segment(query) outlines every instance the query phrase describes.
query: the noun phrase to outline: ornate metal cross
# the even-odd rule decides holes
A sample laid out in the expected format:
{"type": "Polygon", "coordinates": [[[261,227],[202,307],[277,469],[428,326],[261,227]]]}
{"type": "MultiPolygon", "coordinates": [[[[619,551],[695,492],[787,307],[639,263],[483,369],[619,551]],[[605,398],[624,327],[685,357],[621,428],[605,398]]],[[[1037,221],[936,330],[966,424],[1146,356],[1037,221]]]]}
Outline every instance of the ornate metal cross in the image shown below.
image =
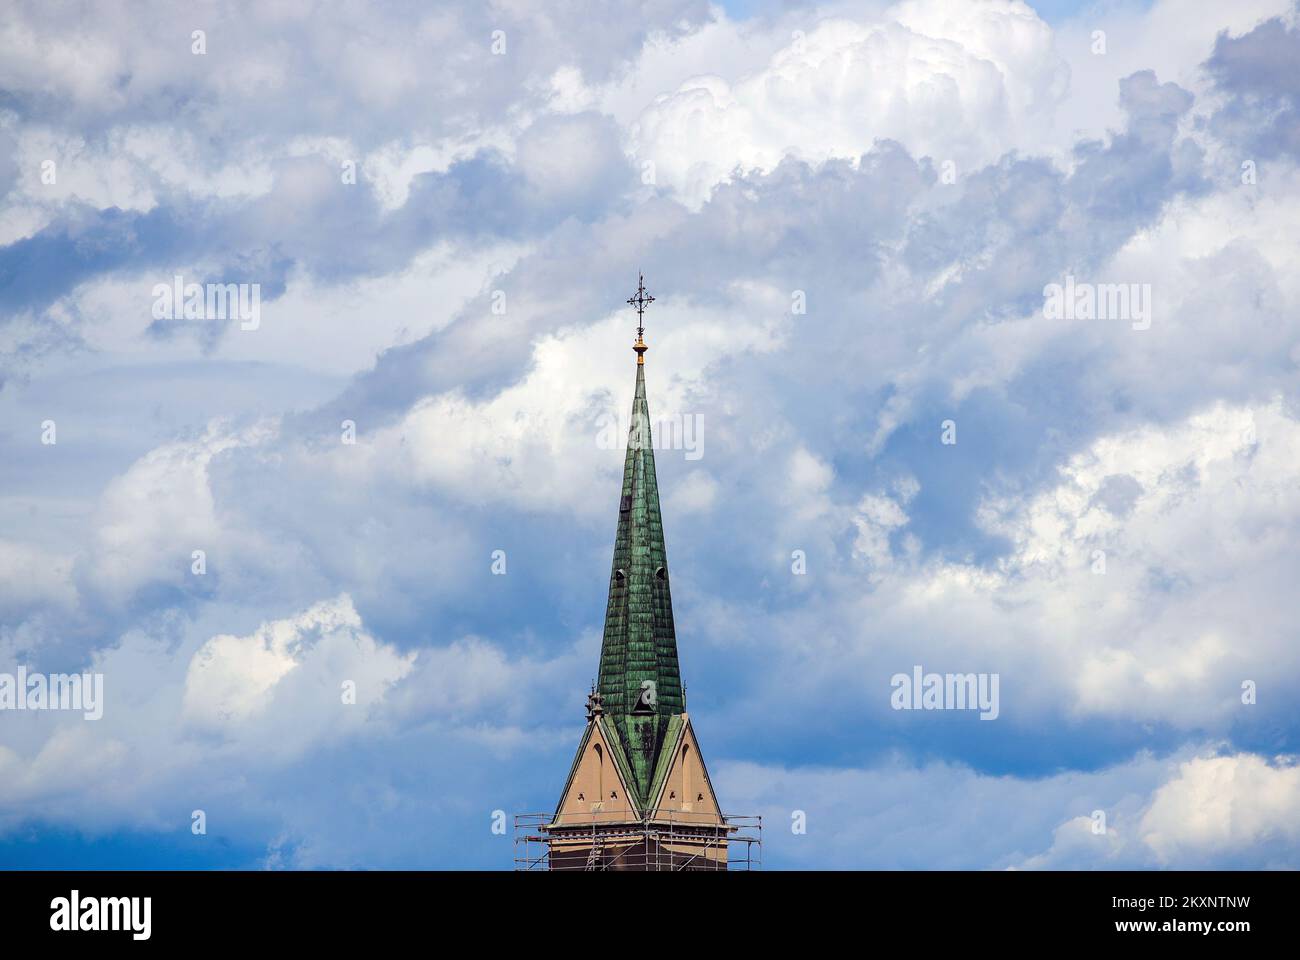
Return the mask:
{"type": "Polygon", "coordinates": [[[643,337],[643,316],[645,308],[656,299],[645,291],[643,275],[639,273],[639,281],[637,295],[628,299],[627,303],[635,307],[638,314],[638,340],[643,337]]]}

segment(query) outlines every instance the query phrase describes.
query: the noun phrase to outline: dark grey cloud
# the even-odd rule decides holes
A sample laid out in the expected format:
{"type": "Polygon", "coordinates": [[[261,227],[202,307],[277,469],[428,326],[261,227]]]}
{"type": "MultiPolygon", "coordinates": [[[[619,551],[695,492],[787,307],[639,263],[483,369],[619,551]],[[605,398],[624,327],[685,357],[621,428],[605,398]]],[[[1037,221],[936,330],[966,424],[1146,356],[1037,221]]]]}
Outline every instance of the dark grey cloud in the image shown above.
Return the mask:
{"type": "Polygon", "coordinates": [[[1217,37],[1212,55],[1205,63],[1205,68],[1218,87],[1228,95],[1228,102],[1210,118],[1212,126],[1220,137],[1240,144],[1255,157],[1266,159],[1282,155],[1300,159],[1300,73],[1295,66],[1300,60],[1300,28],[1289,26],[1280,18],[1272,18],[1242,36],[1232,37],[1225,31],[1217,37]]]}
{"type": "MultiPolygon", "coordinates": [[[[206,274],[186,278],[195,282],[260,283],[263,302],[282,294],[289,271],[299,268],[330,286],[402,269],[414,256],[441,241],[455,241],[468,250],[481,243],[532,238],[570,220],[590,220],[621,204],[636,181],[608,118],[589,114],[541,120],[520,141],[526,164],[519,168],[494,151],[482,151],[442,172],[416,175],[405,204],[391,212],[384,210],[373,192],[361,185],[344,183],[339,167],[320,157],[284,159],[275,165],[273,189],[251,200],[225,199],[199,200],[175,194],[146,213],[76,204],[37,233],[0,249],[0,320],[23,311],[40,312],[87,281],[120,271],[154,278],[141,289],[146,290],[196,261],[206,274]],[[559,136],[570,149],[568,163],[584,172],[580,180],[563,178],[563,166],[553,173],[532,153],[546,154],[548,137],[559,136]]],[[[189,328],[189,321],[156,322],[150,332],[163,337],[189,328]]],[[[211,345],[229,325],[224,322],[199,332],[211,345]]],[[[141,295],[141,314],[149,312],[152,300],[141,295]]]]}

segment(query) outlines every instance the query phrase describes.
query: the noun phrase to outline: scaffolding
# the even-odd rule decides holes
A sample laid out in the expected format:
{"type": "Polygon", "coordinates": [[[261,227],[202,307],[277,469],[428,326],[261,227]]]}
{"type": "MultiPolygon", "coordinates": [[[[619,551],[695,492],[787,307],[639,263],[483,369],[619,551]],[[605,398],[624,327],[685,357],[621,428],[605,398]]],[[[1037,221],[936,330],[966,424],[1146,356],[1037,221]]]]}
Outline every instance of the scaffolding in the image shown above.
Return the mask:
{"type": "Polygon", "coordinates": [[[761,869],[761,815],[729,815],[721,817],[684,811],[663,813],[644,820],[625,820],[595,810],[589,814],[520,814],[515,816],[514,861],[516,870],[631,871],[748,871],[761,869]]]}

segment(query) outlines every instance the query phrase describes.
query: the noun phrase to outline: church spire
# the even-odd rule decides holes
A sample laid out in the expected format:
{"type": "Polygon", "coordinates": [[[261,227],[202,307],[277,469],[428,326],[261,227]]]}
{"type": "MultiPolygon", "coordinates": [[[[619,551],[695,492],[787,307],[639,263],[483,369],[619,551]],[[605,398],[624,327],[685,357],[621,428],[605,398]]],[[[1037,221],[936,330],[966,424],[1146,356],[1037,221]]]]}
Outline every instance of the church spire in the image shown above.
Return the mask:
{"type": "Polygon", "coordinates": [[[648,791],[669,718],[683,713],[684,705],[645,383],[643,324],[644,308],[655,299],[646,294],[642,277],[636,295],[628,301],[638,311],[638,337],[634,346],[638,361],[608,595],[598,688],[605,714],[614,721],[639,790],[648,791]]]}
{"type": "Polygon", "coordinates": [[[655,299],[646,293],[642,276],[635,296],[628,301],[638,313],[636,381],[628,435],[598,677],[587,699],[587,722],[556,809],[523,843],[539,840],[548,848],[543,860],[524,857],[525,870],[543,863],[551,869],[616,870],[726,870],[731,847],[761,842],[722,814],[685,703],[678,656],[645,382],[644,310],[655,299]]]}

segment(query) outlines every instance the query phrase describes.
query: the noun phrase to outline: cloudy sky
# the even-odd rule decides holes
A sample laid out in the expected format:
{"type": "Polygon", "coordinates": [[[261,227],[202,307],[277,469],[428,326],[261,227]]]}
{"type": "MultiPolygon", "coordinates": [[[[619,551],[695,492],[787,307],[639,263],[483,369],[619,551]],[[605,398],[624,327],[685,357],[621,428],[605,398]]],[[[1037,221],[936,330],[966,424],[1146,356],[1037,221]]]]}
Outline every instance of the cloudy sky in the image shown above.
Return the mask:
{"type": "Polygon", "coordinates": [[[552,809],[580,734],[598,652],[623,456],[601,434],[632,402],[634,316],[624,304],[641,269],[657,301],[646,315],[651,418],[696,424],[695,449],[660,449],[658,464],[689,708],[725,809],[764,817],[767,867],[1300,867],[1300,643],[1300,232],[1300,15],[1288,0],[755,2],[385,3],[55,3],[7,2],[0,50],[0,669],[102,674],[103,719],[62,711],[0,711],[0,866],[511,867],[511,838],[492,833],[493,815],[552,809]],[[891,677],[914,668],[999,676],[999,716],[891,708],[891,677]],[[1065,282],[1149,291],[1149,315],[1051,314],[1044,290],[1065,282]],[[176,276],[182,284],[257,284],[255,320],[162,303],[176,276]]]}

